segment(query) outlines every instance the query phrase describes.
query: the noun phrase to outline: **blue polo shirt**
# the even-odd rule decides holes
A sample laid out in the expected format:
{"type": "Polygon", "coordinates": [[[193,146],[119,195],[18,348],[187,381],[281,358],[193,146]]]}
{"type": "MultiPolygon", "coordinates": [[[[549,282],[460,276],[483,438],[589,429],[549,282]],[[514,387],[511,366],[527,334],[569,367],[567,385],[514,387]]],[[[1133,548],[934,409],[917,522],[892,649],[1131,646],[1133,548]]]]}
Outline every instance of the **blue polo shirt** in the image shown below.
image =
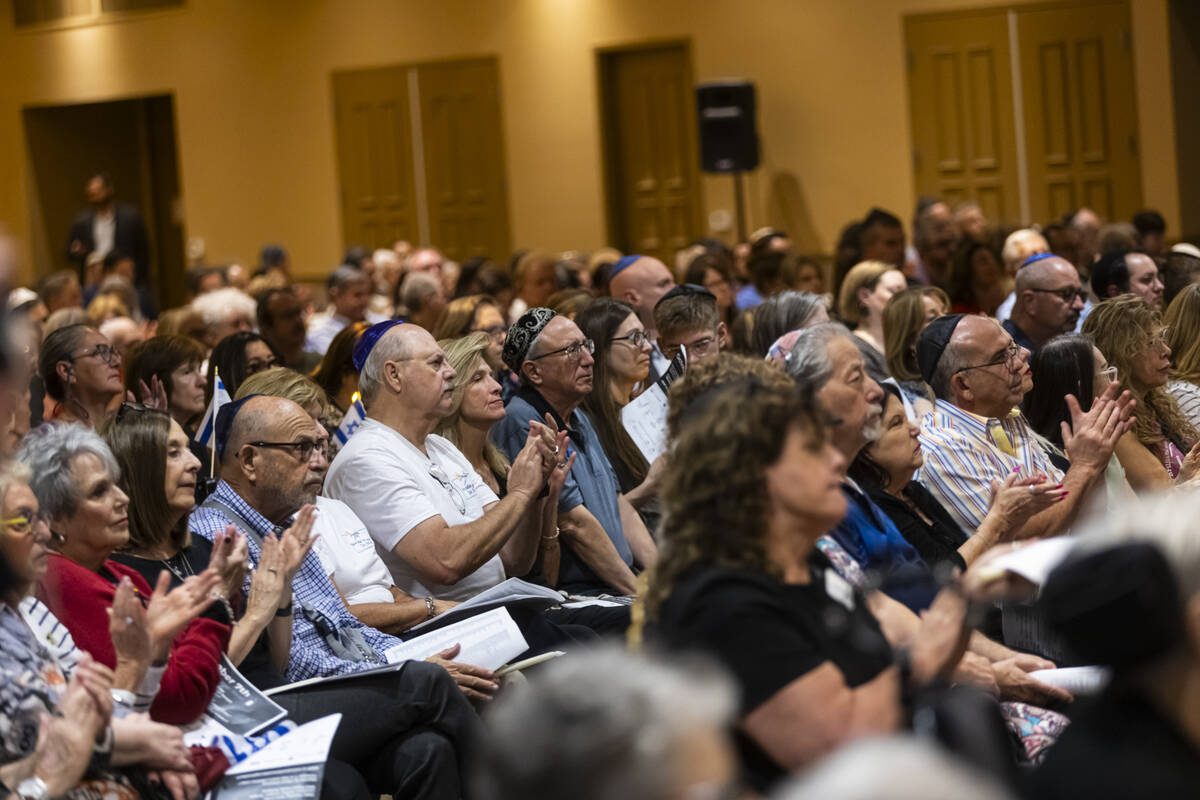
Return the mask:
{"type": "MultiPolygon", "coordinates": [[[[574,410],[565,426],[570,436],[569,445],[578,455],[560,493],[558,508],[561,514],[582,504],[598,521],[627,565],[632,565],[632,553],[623,532],[618,501],[620,490],[615,472],[605,453],[591,422],[583,410],[574,410]]],[[[506,417],[493,428],[492,437],[498,447],[510,460],[514,459],[526,442],[531,420],[544,421],[545,412],[550,412],[562,430],[564,423],[537,391],[530,388],[523,388],[506,404],[506,417]]],[[[558,589],[583,594],[615,591],[576,555],[565,539],[561,543],[561,550],[558,589]]]]}

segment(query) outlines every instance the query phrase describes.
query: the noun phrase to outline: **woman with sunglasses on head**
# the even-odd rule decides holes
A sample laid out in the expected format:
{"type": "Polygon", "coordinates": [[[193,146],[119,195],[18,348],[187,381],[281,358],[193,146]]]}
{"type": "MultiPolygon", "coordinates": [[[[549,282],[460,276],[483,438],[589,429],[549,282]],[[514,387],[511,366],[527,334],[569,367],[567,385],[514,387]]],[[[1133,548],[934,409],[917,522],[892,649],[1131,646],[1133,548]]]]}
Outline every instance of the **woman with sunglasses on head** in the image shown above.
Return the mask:
{"type": "Polygon", "coordinates": [[[81,323],[57,329],[45,338],[42,344],[38,365],[47,396],[56,403],[53,410],[47,410],[46,419],[56,422],[78,422],[94,428],[124,392],[121,373],[121,357],[108,340],[94,328],[81,323]]]}
{"type": "Polygon", "coordinates": [[[620,300],[603,297],[592,301],[577,316],[576,323],[584,335],[595,343],[592,391],[583,400],[582,407],[592,419],[603,449],[616,474],[622,494],[637,511],[652,533],[657,524],[656,497],[665,459],[660,458],[650,465],[625,429],[621,417],[622,410],[631,400],[649,374],[653,343],[632,306],[620,300]]]}
{"type": "Polygon", "coordinates": [[[1185,483],[1200,474],[1200,437],[1181,411],[1176,400],[1165,388],[1171,373],[1171,350],[1167,343],[1169,332],[1163,324],[1161,314],[1137,295],[1125,294],[1100,302],[1084,322],[1083,331],[1117,371],[1116,379],[1123,389],[1129,389],[1137,402],[1134,428],[1121,436],[1114,451],[1132,488],[1139,493],[1185,483]]]}
{"type": "MultiPolygon", "coordinates": [[[[99,431],[120,467],[119,488],[129,496],[129,539],[113,556],[113,560],[137,571],[149,583],[167,569],[172,587],[180,585],[189,577],[203,573],[213,559],[214,545],[203,537],[188,534],[187,518],[192,509],[200,462],[188,450],[188,439],[177,422],[166,413],[126,402],[102,425],[99,431]]],[[[221,546],[227,548],[218,592],[224,602],[210,606],[201,616],[220,620],[236,618],[226,651],[231,661],[258,685],[279,683],[286,666],[291,644],[291,618],[279,612],[291,606],[291,580],[309,548],[312,514],[299,516],[292,536],[264,540],[262,561],[251,582],[249,597],[241,597],[248,550],[243,537],[231,525],[221,546]],[[262,636],[269,626],[272,634],[263,640],[262,636]]]]}
{"type": "Polygon", "coordinates": [[[151,665],[164,667],[160,689],[150,709],[153,719],[178,725],[194,721],[207,707],[219,681],[219,660],[229,641],[231,619],[219,602],[208,618],[195,618],[215,602],[211,594],[220,585],[224,551],[217,547],[214,563],[178,588],[168,591],[169,572],[162,570],[153,589],[139,573],[110,559],[129,539],[129,500],[118,484],[120,470],[109,448],[96,433],[78,424],[35,430],[26,437],[18,458],[32,470],[31,487],[56,539],[56,552],[50,555],[46,576],[38,584],[37,595],[72,634],[76,644],[110,669],[118,663],[115,637],[110,636],[109,608],[115,608],[122,592],[133,592],[145,606],[151,665]]]}

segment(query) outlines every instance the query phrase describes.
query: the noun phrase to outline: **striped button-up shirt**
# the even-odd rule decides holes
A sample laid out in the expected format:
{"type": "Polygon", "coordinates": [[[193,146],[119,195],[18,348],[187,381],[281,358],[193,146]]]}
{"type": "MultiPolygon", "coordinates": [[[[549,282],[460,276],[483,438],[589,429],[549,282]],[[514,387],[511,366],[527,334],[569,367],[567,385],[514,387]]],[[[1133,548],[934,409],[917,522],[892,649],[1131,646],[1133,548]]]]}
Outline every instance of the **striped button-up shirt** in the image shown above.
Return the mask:
{"type": "Polygon", "coordinates": [[[934,410],[922,420],[920,439],[925,463],[916,477],[946,509],[967,534],[973,534],[986,516],[990,502],[992,481],[1002,482],[1019,467],[1023,475],[1041,473],[1058,483],[1064,474],[1053,465],[1026,421],[1017,412],[1003,419],[988,419],[965,411],[942,399],[937,399],[934,410]],[[989,426],[1001,426],[1011,445],[1013,454],[1006,453],[989,432],[989,426]]]}
{"type": "MultiPolygon", "coordinates": [[[[400,643],[399,639],[365,625],[349,612],[315,550],[307,554],[293,580],[293,595],[296,605],[304,604],[320,612],[336,627],[358,629],[380,658],[386,650],[400,643]]],[[[346,660],[335,655],[312,621],[297,607],[293,616],[293,637],[286,677],[291,681],[357,672],[379,664],[346,660]]],[[[250,570],[257,568],[261,554],[258,538],[273,535],[274,525],[245,502],[226,482],[220,481],[213,496],[227,504],[256,528],[246,533],[250,570]]],[[[229,524],[241,525],[218,508],[200,507],[192,512],[188,525],[191,532],[211,540],[229,524]]],[[[242,591],[248,596],[251,576],[248,570],[242,591]]]]}

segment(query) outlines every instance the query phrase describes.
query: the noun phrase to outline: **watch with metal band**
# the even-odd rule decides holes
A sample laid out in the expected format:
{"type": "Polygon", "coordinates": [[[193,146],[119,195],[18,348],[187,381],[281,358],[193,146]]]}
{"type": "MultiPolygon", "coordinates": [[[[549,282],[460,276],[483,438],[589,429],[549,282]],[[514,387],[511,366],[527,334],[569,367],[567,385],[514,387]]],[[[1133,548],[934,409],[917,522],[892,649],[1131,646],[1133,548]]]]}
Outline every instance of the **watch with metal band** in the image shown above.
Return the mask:
{"type": "Polygon", "coordinates": [[[24,800],[48,800],[50,795],[49,790],[45,782],[37,776],[33,776],[21,782],[16,788],[16,794],[24,800]]]}

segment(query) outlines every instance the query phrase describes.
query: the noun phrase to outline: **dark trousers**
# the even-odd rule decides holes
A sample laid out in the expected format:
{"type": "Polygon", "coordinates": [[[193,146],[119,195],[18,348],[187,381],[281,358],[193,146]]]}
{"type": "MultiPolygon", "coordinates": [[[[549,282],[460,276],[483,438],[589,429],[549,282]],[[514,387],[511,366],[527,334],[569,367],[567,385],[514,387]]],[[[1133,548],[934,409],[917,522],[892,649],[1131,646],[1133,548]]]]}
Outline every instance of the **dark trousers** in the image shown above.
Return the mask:
{"type": "Polygon", "coordinates": [[[437,665],[421,662],[409,662],[399,672],[341,681],[324,688],[320,684],[273,696],[299,725],[339,711],[343,716],[331,746],[330,759],[347,762],[361,774],[372,793],[390,794],[397,798],[411,798],[456,800],[463,796],[468,762],[465,750],[480,736],[480,720],[449,674],[437,665]]]}

